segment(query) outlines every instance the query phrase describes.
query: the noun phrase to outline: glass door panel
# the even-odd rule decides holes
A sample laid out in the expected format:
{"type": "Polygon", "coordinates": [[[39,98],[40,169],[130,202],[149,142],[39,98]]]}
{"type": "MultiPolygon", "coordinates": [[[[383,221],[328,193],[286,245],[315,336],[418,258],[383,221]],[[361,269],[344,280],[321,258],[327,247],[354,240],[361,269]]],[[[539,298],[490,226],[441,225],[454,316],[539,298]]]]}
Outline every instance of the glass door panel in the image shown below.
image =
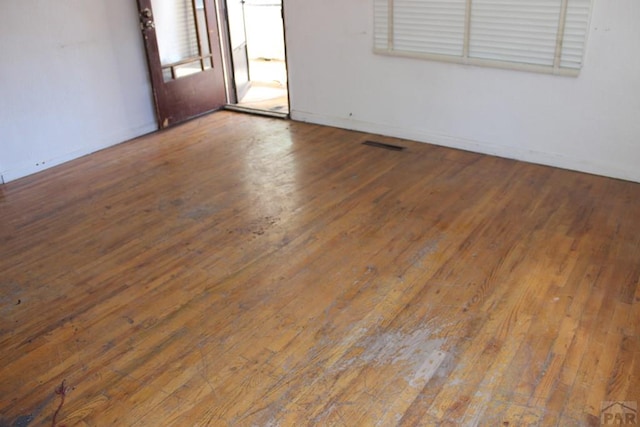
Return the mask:
{"type": "Polygon", "coordinates": [[[151,0],[155,21],[155,27],[163,77],[165,82],[191,75],[212,68],[212,52],[208,41],[207,22],[203,0],[151,0]]]}

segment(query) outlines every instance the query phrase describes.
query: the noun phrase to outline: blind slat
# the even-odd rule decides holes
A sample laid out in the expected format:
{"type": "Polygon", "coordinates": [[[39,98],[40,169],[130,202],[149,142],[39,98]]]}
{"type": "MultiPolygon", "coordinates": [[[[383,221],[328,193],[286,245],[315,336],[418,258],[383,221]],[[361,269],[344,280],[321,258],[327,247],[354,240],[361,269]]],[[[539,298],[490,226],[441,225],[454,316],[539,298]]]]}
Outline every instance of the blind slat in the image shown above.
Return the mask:
{"type": "Polygon", "coordinates": [[[448,0],[374,0],[374,50],[382,52],[416,54],[426,57],[433,55],[439,59],[449,57],[460,62],[481,63],[531,64],[536,67],[547,67],[554,72],[559,68],[579,70],[582,66],[592,0],[533,0],[448,0]],[[468,53],[465,46],[465,38],[468,38],[468,53]],[[558,31],[563,37],[558,44],[558,31]],[[561,12],[566,4],[566,16],[561,12]],[[565,21],[559,21],[564,15],[565,21]]]}
{"type": "Polygon", "coordinates": [[[470,49],[469,56],[476,58],[553,66],[561,2],[559,0],[552,2],[541,2],[537,0],[520,0],[516,2],[507,2],[491,0],[473,0],[471,10],[470,49]],[[482,37],[488,32],[492,37],[482,37]]]}

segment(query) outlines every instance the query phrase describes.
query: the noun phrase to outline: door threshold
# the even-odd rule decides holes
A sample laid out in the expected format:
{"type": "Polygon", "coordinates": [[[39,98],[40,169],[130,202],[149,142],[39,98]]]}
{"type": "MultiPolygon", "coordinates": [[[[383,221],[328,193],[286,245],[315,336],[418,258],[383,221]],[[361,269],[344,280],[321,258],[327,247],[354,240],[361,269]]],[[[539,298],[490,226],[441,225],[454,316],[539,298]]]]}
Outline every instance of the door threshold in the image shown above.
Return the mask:
{"type": "Polygon", "coordinates": [[[289,118],[289,113],[285,113],[267,110],[258,109],[254,108],[246,107],[236,104],[226,104],[224,109],[234,111],[247,113],[265,116],[276,118],[287,119],[289,118]]]}

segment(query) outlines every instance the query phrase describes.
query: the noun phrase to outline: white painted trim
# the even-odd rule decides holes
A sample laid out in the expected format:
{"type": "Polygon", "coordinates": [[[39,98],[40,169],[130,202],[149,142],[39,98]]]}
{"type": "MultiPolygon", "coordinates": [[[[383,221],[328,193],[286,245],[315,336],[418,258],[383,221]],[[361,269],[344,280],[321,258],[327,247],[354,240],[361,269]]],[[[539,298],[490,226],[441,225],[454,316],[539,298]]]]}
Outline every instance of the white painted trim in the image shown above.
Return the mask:
{"type": "Polygon", "coordinates": [[[570,157],[557,153],[545,152],[534,150],[526,150],[511,146],[498,145],[490,142],[475,140],[449,135],[409,128],[401,128],[388,125],[329,116],[315,114],[296,110],[292,110],[289,117],[293,120],[388,136],[457,149],[539,164],[636,182],[640,182],[640,169],[634,173],[617,168],[613,165],[596,163],[585,159],[570,157]]]}
{"type": "Polygon", "coordinates": [[[550,74],[575,77],[579,75],[581,69],[567,68],[531,64],[485,59],[471,57],[455,56],[438,54],[407,52],[396,50],[389,50],[379,49],[374,47],[373,53],[381,55],[408,58],[430,60],[478,66],[511,70],[524,71],[546,74],[550,74]]]}
{"type": "Polygon", "coordinates": [[[394,35],[394,16],[395,12],[394,5],[394,0],[388,0],[387,19],[388,28],[387,39],[387,45],[389,50],[394,50],[394,44],[395,40],[394,35]]]}
{"type": "Polygon", "coordinates": [[[153,122],[118,134],[110,138],[108,142],[104,141],[94,145],[89,146],[85,146],[80,149],[49,159],[44,160],[35,164],[31,163],[26,163],[20,164],[3,171],[0,171],[0,175],[5,183],[36,173],[101,150],[157,130],[157,123],[153,122]]]}
{"type": "MultiPolygon", "coordinates": [[[[557,73],[560,69],[564,37],[565,33],[566,19],[568,4],[568,0],[562,0],[560,16],[556,38],[555,50],[553,67],[554,69],[554,73],[557,73]]],[[[584,49],[583,51],[583,57],[584,55],[584,49]]]]}
{"type": "Polygon", "coordinates": [[[462,57],[463,59],[462,63],[468,63],[470,47],[471,25],[471,20],[472,0],[466,0],[465,13],[465,26],[463,44],[463,53],[462,57]]]}

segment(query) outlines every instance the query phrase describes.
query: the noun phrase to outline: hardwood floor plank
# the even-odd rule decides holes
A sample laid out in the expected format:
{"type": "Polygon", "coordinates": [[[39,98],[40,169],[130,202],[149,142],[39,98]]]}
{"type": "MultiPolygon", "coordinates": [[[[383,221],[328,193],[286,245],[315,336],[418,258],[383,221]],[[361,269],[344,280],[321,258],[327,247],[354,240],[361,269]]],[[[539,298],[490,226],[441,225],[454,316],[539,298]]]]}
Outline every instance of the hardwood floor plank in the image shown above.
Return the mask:
{"type": "Polygon", "coordinates": [[[229,112],[220,112],[137,139],[2,186],[0,198],[0,425],[50,425],[61,396],[54,392],[64,381],[70,388],[58,417],[58,425],[205,426],[345,425],[382,426],[532,425],[561,426],[597,425],[602,401],[637,401],[640,397],[640,184],[615,180],[375,135],[229,112]],[[368,139],[407,147],[404,151],[390,151],[360,144],[368,139]]]}

